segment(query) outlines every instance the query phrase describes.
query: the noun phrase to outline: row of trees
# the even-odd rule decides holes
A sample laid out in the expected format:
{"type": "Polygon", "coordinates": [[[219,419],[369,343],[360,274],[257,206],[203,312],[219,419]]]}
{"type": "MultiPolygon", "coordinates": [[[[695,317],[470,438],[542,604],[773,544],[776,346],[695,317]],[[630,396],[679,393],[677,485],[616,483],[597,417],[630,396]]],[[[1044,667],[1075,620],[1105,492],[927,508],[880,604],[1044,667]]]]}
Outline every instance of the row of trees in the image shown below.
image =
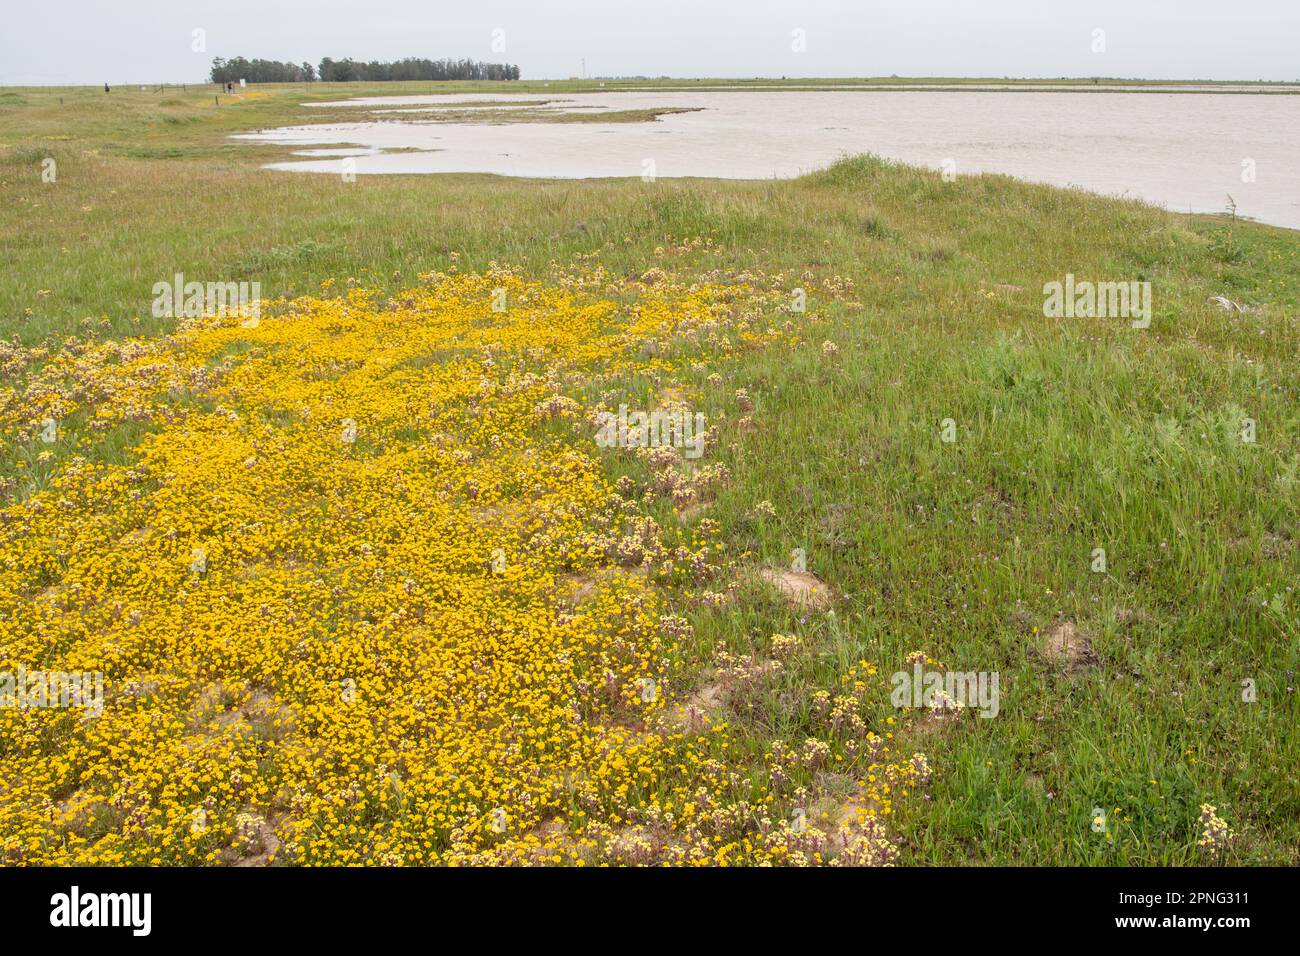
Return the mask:
{"type": "Polygon", "coordinates": [[[489,63],[469,60],[406,58],[391,62],[322,59],[318,69],[308,62],[299,64],[260,59],[248,60],[242,56],[230,59],[214,58],[211,70],[211,81],[217,83],[237,82],[242,79],[255,83],[324,81],[329,82],[418,80],[516,80],[521,77],[518,65],[489,63]]]}
{"type": "Polygon", "coordinates": [[[228,82],[236,83],[241,79],[258,83],[283,82],[311,82],[317,78],[317,70],[311,63],[305,62],[298,64],[261,59],[249,60],[243,57],[237,57],[227,60],[218,57],[213,60],[210,76],[212,82],[224,84],[228,82]]]}
{"type": "Polygon", "coordinates": [[[347,58],[336,61],[326,57],[320,62],[319,74],[322,81],[343,82],[356,80],[375,81],[420,80],[516,80],[520,78],[519,68],[515,65],[480,62],[467,59],[457,60],[448,59],[436,60],[409,57],[391,62],[372,61],[362,62],[347,58]]]}

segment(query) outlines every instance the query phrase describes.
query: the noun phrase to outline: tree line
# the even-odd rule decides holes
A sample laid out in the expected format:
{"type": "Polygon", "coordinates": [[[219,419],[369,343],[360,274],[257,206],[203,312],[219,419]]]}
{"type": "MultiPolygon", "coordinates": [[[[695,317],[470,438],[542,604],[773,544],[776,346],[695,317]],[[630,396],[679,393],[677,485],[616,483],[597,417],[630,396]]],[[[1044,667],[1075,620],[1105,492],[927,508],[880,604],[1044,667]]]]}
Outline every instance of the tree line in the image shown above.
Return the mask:
{"type": "Polygon", "coordinates": [[[213,60],[210,76],[213,83],[237,82],[242,79],[255,83],[326,81],[331,82],[421,80],[516,80],[521,77],[518,65],[490,63],[466,59],[456,60],[448,58],[437,60],[410,57],[391,62],[322,59],[318,68],[307,62],[299,64],[269,60],[238,57],[227,59],[218,57],[213,60]]]}
{"type": "Polygon", "coordinates": [[[249,60],[243,57],[236,57],[228,60],[218,57],[213,60],[210,75],[211,82],[223,84],[230,82],[237,83],[241,78],[251,82],[265,83],[272,82],[311,82],[317,78],[317,70],[309,61],[298,64],[261,59],[249,60]]]}

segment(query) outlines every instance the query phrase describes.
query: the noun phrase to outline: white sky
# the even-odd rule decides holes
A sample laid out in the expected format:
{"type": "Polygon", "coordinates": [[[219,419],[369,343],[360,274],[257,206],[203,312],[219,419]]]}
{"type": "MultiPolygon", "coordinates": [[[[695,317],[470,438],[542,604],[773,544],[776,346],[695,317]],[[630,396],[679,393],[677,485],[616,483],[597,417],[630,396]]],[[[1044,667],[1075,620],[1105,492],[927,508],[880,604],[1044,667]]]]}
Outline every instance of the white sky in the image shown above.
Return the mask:
{"type": "Polygon", "coordinates": [[[405,56],[457,57],[518,63],[526,80],[578,75],[584,57],[588,75],[753,76],[1112,76],[1173,79],[1300,80],[1300,0],[804,0],[211,0],[5,0],[0,16],[0,85],[198,81],[204,79],[213,55],[318,62],[322,57],[391,60],[405,56]],[[1093,53],[1093,30],[1105,29],[1105,53],[1093,53]],[[192,51],[194,29],[206,31],[206,51],[192,51]],[[804,53],[791,49],[796,28],[807,37],[804,53]],[[492,50],[494,29],[504,31],[505,52],[492,50]]]}

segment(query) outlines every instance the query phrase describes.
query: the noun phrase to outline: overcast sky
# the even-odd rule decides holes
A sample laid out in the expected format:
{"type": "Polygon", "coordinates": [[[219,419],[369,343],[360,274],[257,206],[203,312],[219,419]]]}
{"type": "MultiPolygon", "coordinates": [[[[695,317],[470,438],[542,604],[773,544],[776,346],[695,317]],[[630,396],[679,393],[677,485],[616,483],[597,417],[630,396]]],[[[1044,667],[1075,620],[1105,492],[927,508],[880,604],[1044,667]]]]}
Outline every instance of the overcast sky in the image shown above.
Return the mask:
{"type": "Polygon", "coordinates": [[[1300,79],[1300,0],[757,0],[218,0],[5,0],[0,29],[0,85],[204,80],[212,57],[244,56],[318,63],[322,57],[388,60],[407,56],[468,58],[517,63],[525,79],[578,76],[584,57],[588,75],[667,75],[679,77],[940,75],[945,76],[1111,76],[1180,79],[1300,79]],[[1093,52],[1095,30],[1104,30],[1105,52],[1093,52]],[[194,30],[203,30],[206,49],[195,52],[194,30]]]}

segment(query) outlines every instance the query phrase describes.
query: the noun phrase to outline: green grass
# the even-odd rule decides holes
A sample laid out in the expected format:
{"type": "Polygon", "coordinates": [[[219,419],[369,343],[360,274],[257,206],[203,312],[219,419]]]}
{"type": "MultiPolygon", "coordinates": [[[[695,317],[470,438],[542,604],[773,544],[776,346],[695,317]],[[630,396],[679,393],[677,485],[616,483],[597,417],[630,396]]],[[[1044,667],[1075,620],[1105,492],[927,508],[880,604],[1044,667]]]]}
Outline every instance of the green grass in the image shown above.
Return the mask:
{"type": "MultiPolygon", "coordinates": [[[[889,675],[917,648],[957,669],[1000,672],[1001,715],[938,732],[901,718],[898,738],[928,755],[936,773],[930,801],[897,817],[907,863],[1186,864],[1210,860],[1196,849],[1198,805],[1211,801],[1241,834],[1226,863],[1300,863],[1300,710],[1291,691],[1300,662],[1297,521],[1300,516],[1300,245],[1294,232],[985,176],[944,183],[937,174],[859,157],[797,181],[531,181],[467,175],[340,178],[259,170],[283,149],[229,141],[231,132],[314,119],[299,103],[340,97],[343,88],[312,86],[215,105],[211,91],[16,90],[0,93],[0,252],[0,336],[56,346],[67,334],[159,335],[172,324],[150,316],[151,285],[180,271],[192,278],[261,281],[264,295],[303,293],[330,276],[397,289],[423,271],[510,262],[540,276],[550,264],[592,255],[618,276],[660,266],[688,275],[721,268],[810,273],[811,305],[827,312],[815,336],[797,354],[753,354],[719,381],[697,380],[698,408],[727,415],[721,457],[734,475],[709,512],[727,529],[732,553],[777,566],[802,547],[812,570],[842,592],[836,616],[798,612],[759,592],[737,606],[691,612],[699,647],[763,654],[772,632],[805,634],[813,653],[734,722],[759,754],[774,736],[799,742],[807,715],[789,705],[796,692],[824,686],[861,656],[889,675]],[[1155,318],[1145,331],[1118,319],[1044,319],[1042,285],[1069,272],[1086,279],[1152,282],[1155,318]],[[1091,637],[1096,663],[1069,673],[1042,658],[1041,633],[1067,618],[1091,637]],[[754,430],[734,429],[738,388],[754,396],[754,430]],[[1220,294],[1259,308],[1258,314],[1228,314],[1206,300],[1220,294]],[[1087,826],[1094,805],[1112,813],[1108,837],[1087,826]],[[837,297],[816,291],[832,276],[853,282],[837,297]],[[1257,422],[1257,442],[1239,441],[1241,419],[1257,422]],[[44,158],[56,159],[57,183],[41,183],[44,158]],[[1255,680],[1259,701],[1242,702],[1240,683],[1255,680]],[[700,250],[671,249],[694,236],[713,240],[700,250]],[[1090,569],[1096,547],[1106,548],[1107,572],[1090,569]],[[942,420],[955,421],[957,441],[940,441],[942,420]]],[[[127,460],[138,435],[114,432],[100,444],[107,460],[127,460]]],[[[349,85],[347,94],[414,93],[431,84],[349,85]]],[[[595,85],[532,82],[508,90],[561,92],[595,85]]],[[[34,450],[7,448],[0,457],[0,478],[34,450]]],[[[501,85],[445,84],[437,92],[501,91],[501,85]]]]}

